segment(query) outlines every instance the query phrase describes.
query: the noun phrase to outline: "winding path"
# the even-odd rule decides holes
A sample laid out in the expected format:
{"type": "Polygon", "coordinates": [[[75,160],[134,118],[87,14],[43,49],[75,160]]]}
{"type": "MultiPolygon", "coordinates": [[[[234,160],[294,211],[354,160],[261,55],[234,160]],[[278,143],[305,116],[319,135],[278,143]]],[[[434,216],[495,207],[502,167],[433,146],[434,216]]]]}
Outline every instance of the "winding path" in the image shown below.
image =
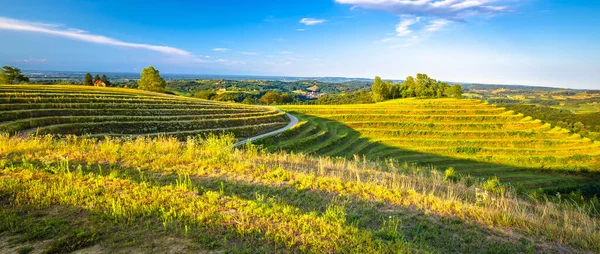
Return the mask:
{"type": "Polygon", "coordinates": [[[290,129],[291,128],[297,124],[298,124],[299,120],[294,116],[288,113],[285,114],[290,118],[290,123],[286,126],[280,129],[279,129],[263,134],[243,140],[239,142],[234,144],[234,147],[240,146],[252,141],[264,138],[270,136],[278,134],[290,129]]]}

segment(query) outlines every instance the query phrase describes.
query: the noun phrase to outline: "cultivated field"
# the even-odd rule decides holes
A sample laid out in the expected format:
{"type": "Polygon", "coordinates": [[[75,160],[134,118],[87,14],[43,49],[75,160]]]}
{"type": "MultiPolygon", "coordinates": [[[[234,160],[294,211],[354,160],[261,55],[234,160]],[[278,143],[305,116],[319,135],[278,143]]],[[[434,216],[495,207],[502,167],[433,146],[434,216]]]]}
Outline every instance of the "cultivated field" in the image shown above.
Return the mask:
{"type": "Polygon", "coordinates": [[[61,134],[88,135],[97,137],[114,136],[155,136],[165,134],[182,138],[210,133],[233,133],[238,138],[250,137],[286,126],[288,121],[285,114],[273,108],[250,106],[240,104],[224,103],[174,96],[131,89],[103,88],[80,86],[35,85],[0,85],[0,132],[23,135],[32,134],[61,134]]]}
{"type": "Polygon", "coordinates": [[[279,107],[299,117],[301,124],[278,137],[272,137],[262,142],[271,152],[280,149],[317,155],[338,156],[350,158],[356,155],[374,159],[392,158],[396,161],[422,165],[432,165],[442,170],[453,166],[459,173],[476,177],[488,177],[497,176],[505,182],[510,182],[524,189],[536,189],[540,187],[550,190],[563,191],[580,188],[588,184],[596,185],[597,173],[600,169],[600,143],[574,135],[561,128],[554,128],[537,120],[475,100],[437,99],[431,100],[403,99],[368,105],[284,106],[279,107]],[[568,174],[556,173],[566,171],[573,173],[568,174]]]}
{"type": "Polygon", "coordinates": [[[173,138],[97,139],[74,137],[56,139],[49,136],[24,137],[0,135],[0,253],[63,253],[78,250],[82,253],[110,252],[157,253],[204,253],[208,251],[239,253],[311,252],[316,253],[407,253],[416,252],[449,253],[547,253],[600,251],[600,224],[590,203],[574,204],[569,200],[554,204],[546,199],[524,200],[495,182],[464,178],[449,179],[434,169],[400,164],[321,158],[282,153],[270,154],[249,145],[241,149],[232,147],[233,137],[179,140],[173,138]]]}

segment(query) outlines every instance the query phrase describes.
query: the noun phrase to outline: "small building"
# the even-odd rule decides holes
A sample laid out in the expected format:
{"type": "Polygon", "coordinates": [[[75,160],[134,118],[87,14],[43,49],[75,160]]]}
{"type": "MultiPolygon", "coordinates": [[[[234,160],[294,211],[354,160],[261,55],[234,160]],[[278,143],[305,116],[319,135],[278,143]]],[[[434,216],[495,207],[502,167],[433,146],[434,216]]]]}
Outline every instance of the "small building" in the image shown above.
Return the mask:
{"type": "Polygon", "coordinates": [[[221,92],[225,92],[228,90],[225,88],[219,88],[218,91],[221,92]]]}
{"type": "Polygon", "coordinates": [[[106,83],[105,84],[102,80],[98,80],[94,82],[94,86],[99,87],[105,87],[107,86],[106,83]]]}

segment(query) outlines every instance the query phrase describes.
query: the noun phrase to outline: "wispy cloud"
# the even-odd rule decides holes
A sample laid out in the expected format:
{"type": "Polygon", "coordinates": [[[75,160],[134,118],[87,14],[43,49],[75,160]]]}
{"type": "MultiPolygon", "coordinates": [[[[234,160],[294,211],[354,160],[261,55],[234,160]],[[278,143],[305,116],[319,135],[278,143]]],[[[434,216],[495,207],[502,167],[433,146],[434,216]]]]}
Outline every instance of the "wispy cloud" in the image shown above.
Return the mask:
{"type": "Polygon", "coordinates": [[[45,58],[28,58],[30,59],[25,59],[13,60],[13,62],[20,63],[46,63],[47,61],[47,59],[45,58]]]}
{"type": "Polygon", "coordinates": [[[248,55],[254,55],[252,56],[257,55],[259,54],[255,52],[254,52],[240,52],[241,54],[248,55]]]}
{"type": "Polygon", "coordinates": [[[307,30],[307,29],[300,28],[295,30],[298,32],[303,32],[307,30]]]}
{"type": "Polygon", "coordinates": [[[437,19],[439,20],[434,20],[430,21],[428,25],[425,28],[426,31],[433,32],[437,31],[443,28],[449,24],[451,23],[451,21],[443,19],[437,19]]]}
{"type": "Polygon", "coordinates": [[[63,37],[71,39],[93,43],[122,47],[137,48],[160,52],[165,54],[182,56],[193,57],[191,53],[185,50],[173,47],[138,43],[126,42],[100,35],[91,34],[83,30],[72,28],[60,29],[62,25],[43,23],[20,20],[3,17],[0,17],[0,30],[9,30],[18,31],[39,33],[63,37]]]}
{"type": "Polygon", "coordinates": [[[380,40],[379,42],[386,43],[394,42],[396,44],[390,47],[406,47],[414,45],[422,41],[433,33],[440,30],[457,21],[463,22],[470,17],[481,15],[493,15],[499,13],[506,12],[510,9],[506,4],[515,0],[334,0],[338,3],[352,5],[352,9],[362,8],[385,11],[400,16],[400,21],[395,26],[396,37],[388,37],[380,40]]]}
{"type": "Polygon", "coordinates": [[[328,20],[322,19],[307,18],[303,18],[298,22],[300,23],[309,26],[315,25],[319,24],[324,23],[328,20]]]}
{"type": "Polygon", "coordinates": [[[398,36],[406,36],[412,33],[412,30],[409,28],[413,25],[419,22],[420,22],[420,17],[407,16],[403,16],[400,21],[396,26],[396,32],[398,36]]]}
{"type": "Polygon", "coordinates": [[[480,13],[494,13],[507,11],[508,7],[506,3],[513,0],[335,0],[337,3],[353,5],[353,8],[360,8],[380,10],[400,15],[407,15],[425,16],[448,19],[455,20],[463,20],[464,15],[472,15],[473,12],[480,13]]]}
{"type": "Polygon", "coordinates": [[[213,48],[213,51],[220,52],[227,52],[231,50],[228,48],[213,48]]]}
{"type": "Polygon", "coordinates": [[[215,62],[220,64],[229,65],[242,65],[246,64],[246,62],[233,60],[225,59],[218,59],[213,62],[215,62]]]}
{"type": "Polygon", "coordinates": [[[289,51],[281,51],[278,53],[282,54],[287,55],[293,54],[293,52],[289,51]]]}

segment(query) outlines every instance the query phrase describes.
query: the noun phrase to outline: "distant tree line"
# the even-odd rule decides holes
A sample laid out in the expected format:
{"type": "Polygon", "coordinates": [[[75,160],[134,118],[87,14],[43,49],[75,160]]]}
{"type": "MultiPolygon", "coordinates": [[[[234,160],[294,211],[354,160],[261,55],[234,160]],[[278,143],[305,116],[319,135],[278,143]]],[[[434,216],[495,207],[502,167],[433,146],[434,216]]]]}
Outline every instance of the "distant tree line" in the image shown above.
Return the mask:
{"type": "Polygon", "coordinates": [[[9,84],[22,83],[26,83],[30,81],[28,77],[24,76],[19,68],[12,66],[3,66],[0,70],[0,84],[9,84]]]}
{"type": "Polygon", "coordinates": [[[351,93],[326,95],[319,98],[315,101],[308,101],[307,104],[333,105],[350,104],[365,104],[374,103],[372,95],[369,88],[365,88],[351,93]]]}
{"type": "Polygon", "coordinates": [[[250,93],[246,92],[225,92],[219,93],[212,91],[197,91],[193,96],[197,98],[209,100],[220,101],[237,102],[247,104],[262,104],[267,105],[280,104],[301,103],[303,99],[302,96],[285,92],[274,91],[250,93]]]}
{"type": "Polygon", "coordinates": [[[442,98],[446,97],[461,98],[463,93],[462,86],[458,84],[454,85],[450,85],[446,82],[438,81],[429,77],[428,75],[419,73],[415,78],[411,76],[407,77],[402,83],[393,83],[389,80],[384,82],[379,76],[376,76],[372,87],[372,93],[373,101],[378,102],[389,99],[406,98],[418,97],[416,98],[442,98]]]}

